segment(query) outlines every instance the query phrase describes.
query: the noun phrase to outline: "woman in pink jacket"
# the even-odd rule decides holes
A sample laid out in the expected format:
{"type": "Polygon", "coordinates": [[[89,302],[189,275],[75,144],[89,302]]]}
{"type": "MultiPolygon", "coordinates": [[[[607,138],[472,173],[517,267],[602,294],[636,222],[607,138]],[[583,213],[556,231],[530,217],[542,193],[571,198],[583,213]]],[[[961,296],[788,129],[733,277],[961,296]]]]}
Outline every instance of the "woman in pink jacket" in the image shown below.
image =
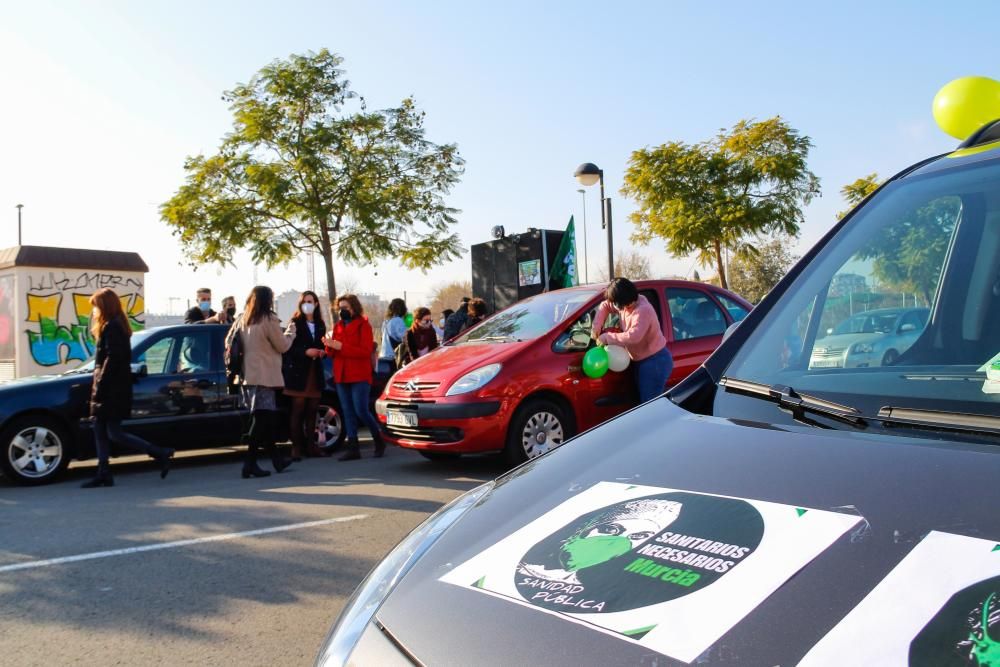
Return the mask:
{"type": "Polygon", "coordinates": [[[664,392],[665,386],[673,367],[673,361],[666,344],[657,313],[645,297],[640,295],[632,282],[624,278],[615,278],[606,289],[606,299],[599,307],[594,321],[593,337],[602,344],[623,346],[629,354],[634,366],[634,376],[641,404],[664,392]],[[619,313],[621,333],[605,332],[604,328],[608,315],[613,312],[619,313]]]}

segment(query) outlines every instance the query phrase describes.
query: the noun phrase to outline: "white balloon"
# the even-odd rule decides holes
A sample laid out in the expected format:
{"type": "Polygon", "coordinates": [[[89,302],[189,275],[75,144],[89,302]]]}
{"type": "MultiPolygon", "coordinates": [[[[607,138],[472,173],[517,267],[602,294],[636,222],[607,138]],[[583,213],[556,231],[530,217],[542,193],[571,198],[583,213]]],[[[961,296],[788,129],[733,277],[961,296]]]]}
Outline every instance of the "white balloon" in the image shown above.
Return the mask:
{"type": "Polygon", "coordinates": [[[630,360],[629,354],[624,347],[613,345],[607,345],[606,350],[609,360],[608,367],[610,371],[619,372],[623,371],[629,366],[630,360]]]}

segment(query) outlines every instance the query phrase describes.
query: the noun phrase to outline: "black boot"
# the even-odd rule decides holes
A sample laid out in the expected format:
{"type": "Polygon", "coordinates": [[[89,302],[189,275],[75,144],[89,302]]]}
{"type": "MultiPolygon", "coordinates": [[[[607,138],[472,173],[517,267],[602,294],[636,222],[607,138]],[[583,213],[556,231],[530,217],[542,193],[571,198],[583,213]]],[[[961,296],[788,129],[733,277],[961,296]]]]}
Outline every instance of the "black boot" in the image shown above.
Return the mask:
{"type": "Polygon", "coordinates": [[[114,487],[114,481],[108,466],[99,466],[96,476],[88,482],[81,484],[81,488],[114,487]]]}
{"type": "Polygon", "coordinates": [[[161,479],[165,479],[170,470],[171,464],[171,460],[175,453],[175,450],[171,449],[164,449],[162,453],[157,458],[160,465],[160,475],[161,479]]]}
{"type": "Polygon", "coordinates": [[[251,431],[247,437],[247,451],[244,460],[242,471],[242,478],[246,479],[252,477],[267,477],[271,473],[260,468],[257,462],[260,442],[255,433],[256,419],[256,414],[254,420],[255,424],[251,427],[251,431]]]}
{"type": "Polygon", "coordinates": [[[361,458],[359,442],[356,436],[348,439],[348,440],[344,454],[337,459],[340,461],[346,461],[357,460],[361,458]]]}
{"type": "Polygon", "coordinates": [[[272,465],[276,473],[281,473],[291,465],[292,460],[284,457],[282,450],[276,446],[277,420],[279,413],[272,411],[260,411],[258,414],[262,416],[261,424],[263,428],[260,431],[261,443],[268,452],[272,461],[272,465]]]}
{"type": "Polygon", "coordinates": [[[376,429],[371,433],[374,444],[374,458],[379,458],[383,457],[386,449],[386,444],[382,436],[380,429],[376,429]]]}

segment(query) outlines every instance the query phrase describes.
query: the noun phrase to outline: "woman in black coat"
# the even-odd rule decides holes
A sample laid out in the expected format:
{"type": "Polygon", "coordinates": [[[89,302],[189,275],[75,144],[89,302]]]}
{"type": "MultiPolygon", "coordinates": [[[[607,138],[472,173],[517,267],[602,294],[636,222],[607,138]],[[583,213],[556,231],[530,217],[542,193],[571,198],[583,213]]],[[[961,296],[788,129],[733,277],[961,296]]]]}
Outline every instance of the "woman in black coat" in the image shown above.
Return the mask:
{"type": "Polygon", "coordinates": [[[290,435],[292,443],[292,460],[299,461],[305,451],[307,456],[323,456],[316,441],[315,419],[325,380],[322,358],[326,355],[322,339],[327,332],[322,316],[318,297],[313,291],[305,291],[301,295],[292,319],[296,326],[296,333],[291,347],[284,355],[282,368],[285,386],[284,394],[292,399],[290,418],[290,435]]]}
{"type": "Polygon", "coordinates": [[[118,297],[112,289],[102,288],[92,295],[89,303],[93,306],[92,333],[97,342],[90,408],[98,460],[98,469],[95,478],[83,484],[83,489],[114,485],[109,466],[111,443],[144,452],[161,463],[161,478],[166,477],[174,450],[157,447],[122,430],[121,422],[130,416],[133,393],[133,380],[131,370],[131,330],[118,297]]]}

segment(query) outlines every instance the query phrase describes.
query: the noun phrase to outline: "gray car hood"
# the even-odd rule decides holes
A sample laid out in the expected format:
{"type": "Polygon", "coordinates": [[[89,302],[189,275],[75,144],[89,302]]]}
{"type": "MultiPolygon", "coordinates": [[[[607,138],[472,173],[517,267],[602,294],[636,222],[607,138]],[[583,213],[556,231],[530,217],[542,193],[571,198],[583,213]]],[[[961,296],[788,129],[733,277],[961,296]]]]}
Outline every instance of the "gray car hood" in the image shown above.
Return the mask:
{"type": "MultiPolygon", "coordinates": [[[[630,412],[509,473],[436,543],[390,595],[376,616],[398,642],[425,664],[685,664],[645,645],[641,627],[631,637],[600,627],[599,614],[570,617],[558,611],[533,607],[476,586],[490,587],[471,577],[462,585],[440,581],[537,519],[551,514],[604,482],[625,493],[632,486],[646,486],[782,504],[798,517],[818,510],[850,525],[802,567],[792,571],[725,630],[694,661],[700,664],[795,665],[933,530],[1000,541],[1000,457],[996,448],[950,442],[731,421],[689,414],[662,397],[630,412]]],[[[484,571],[500,587],[519,574],[512,570],[484,571]]],[[[745,604],[736,592],[715,610],[745,604]]],[[[706,625],[718,624],[711,611],[703,616],[706,625]]],[[[960,567],[961,563],[941,563],[941,568],[960,567]]]]}

